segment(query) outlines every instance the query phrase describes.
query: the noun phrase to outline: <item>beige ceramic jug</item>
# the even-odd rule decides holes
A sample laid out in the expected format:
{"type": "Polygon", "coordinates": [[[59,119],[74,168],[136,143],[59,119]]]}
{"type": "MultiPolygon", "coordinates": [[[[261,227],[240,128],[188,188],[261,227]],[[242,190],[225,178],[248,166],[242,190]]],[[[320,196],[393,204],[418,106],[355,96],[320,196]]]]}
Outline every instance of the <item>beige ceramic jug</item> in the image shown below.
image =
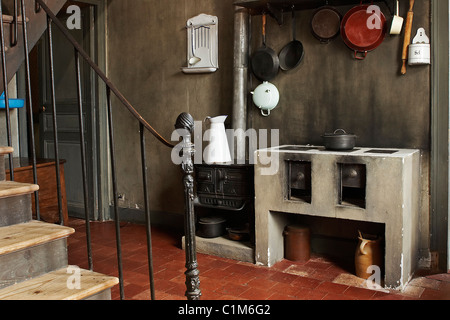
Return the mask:
{"type": "Polygon", "coordinates": [[[368,235],[363,235],[359,231],[359,240],[358,245],[356,249],[355,256],[355,270],[357,276],[364,279],[368,279],[372,275],[370,266],[378,266],[381,270],[382,266],[382,257],[381,238],[376,236],[368,235]]]}

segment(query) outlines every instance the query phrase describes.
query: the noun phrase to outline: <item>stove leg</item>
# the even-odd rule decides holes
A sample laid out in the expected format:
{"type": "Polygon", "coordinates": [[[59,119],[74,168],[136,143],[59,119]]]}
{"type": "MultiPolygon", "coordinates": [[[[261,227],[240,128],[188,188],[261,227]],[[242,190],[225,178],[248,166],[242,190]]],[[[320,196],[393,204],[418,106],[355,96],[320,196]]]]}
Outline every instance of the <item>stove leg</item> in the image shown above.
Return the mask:
{"type": "Polygon", "coordinates": [[[185,294],[188,300],[200,300],[201,292],[199,288],[200,284],[196,251],[195,232],[194,192],[194,180],[192,175],[194,170],[194,167],[192,159],[194,152],[194,145],[191,141],[191,134],[194,124],[193,118],[189,114],[183,113],[177,118],[177,121],[175,125],[176,129],[184,129],[182,135],[183,139],[182,146],[182,161],[181,165],[185,175],[183,180],[185,195],[185,241],[186,269],[185,273],[186,277],[186,290],[185,294]]]}

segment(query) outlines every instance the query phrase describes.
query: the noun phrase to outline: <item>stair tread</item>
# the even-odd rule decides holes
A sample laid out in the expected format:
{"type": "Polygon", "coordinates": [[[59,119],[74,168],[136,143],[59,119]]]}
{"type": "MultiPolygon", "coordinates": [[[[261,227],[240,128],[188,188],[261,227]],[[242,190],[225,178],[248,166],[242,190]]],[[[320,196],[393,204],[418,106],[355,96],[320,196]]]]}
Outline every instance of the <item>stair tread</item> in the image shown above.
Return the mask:
{"type": "Polygon", "coordinates": [[[72,279],[76,277],[77,274],[65,267],[34,278],[18,283],[0,290],[0,300],[80,300],[88,297],[114,286],[120,281],[115,277],[109,276],[88,270],[80,269],[80,289],[74,288],[69,288],[68,284],[73,285],[72,279]]]}
{"type": "Polygon", "coordinates": [[[17,195],[21,195],[35,192],[35,191],[39,190],[39,186],[35,184],[23,183],[12,181],[0,181],[0,198],[9,197],[17,195]]]}
{"type": "Polygon", "coordinates": [[[33,221],[2,227],[0,229],[0,255],[5,254],[41,244],[69,236],[75,232],[73,228],[32,220],[33,221]]]}
{"type": "MultiPolygon", "coordinates": [[[[14,21],[14,17],[11,15],[7,15],[3,14],[2,17],[4,23],[12,23],[14,21]]],[[[17,21],[20,23],[24,22],[23,21],[22,17],[20,14],[17,18],[17,21]]],[[[27,17],[26,21],[28,22],[29,20],[27,17]]]]}
{"type": "MultiPolygon", "coordinates": [[[[4,23],[12,23],[14,21],[14,17],[8,14],[2,14],[2,18],[4,23]]],[[[19,23],[23,23],[23,21],[22,16],[18,15],[20,16],[17,16],[17,20],[19,23]]],[[[29,21],[28,17],[27,19],[27,23],[29,21]]]]}
{"type": "Polygon", "coordinates": [[[5,146],[0,146],[0,155],[3,155],[12,153],[15,150],[11,147],[5,146]]]}

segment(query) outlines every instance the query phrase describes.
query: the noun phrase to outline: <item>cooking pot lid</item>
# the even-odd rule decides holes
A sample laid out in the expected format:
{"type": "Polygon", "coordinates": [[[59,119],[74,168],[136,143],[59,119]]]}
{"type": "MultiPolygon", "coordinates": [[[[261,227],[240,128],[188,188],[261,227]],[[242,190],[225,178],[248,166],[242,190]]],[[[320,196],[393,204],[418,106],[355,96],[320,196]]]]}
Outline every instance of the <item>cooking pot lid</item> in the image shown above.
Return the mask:
{"type": "Polygon", "coordinates": [[[334,137],[351,136],[355,136],[355,135],[351,133],[347,133],[345,130],[341,129],[337,129],[332,133],[324,133],[323,137],[334,137]]]}
{"type": "Polygon", "coordinates": [[[203,217],[199,219],[199,222],[203,224],[217,224],[226,222],[226,219],[219,217],[212,216],[210,217],[203,217]]]}

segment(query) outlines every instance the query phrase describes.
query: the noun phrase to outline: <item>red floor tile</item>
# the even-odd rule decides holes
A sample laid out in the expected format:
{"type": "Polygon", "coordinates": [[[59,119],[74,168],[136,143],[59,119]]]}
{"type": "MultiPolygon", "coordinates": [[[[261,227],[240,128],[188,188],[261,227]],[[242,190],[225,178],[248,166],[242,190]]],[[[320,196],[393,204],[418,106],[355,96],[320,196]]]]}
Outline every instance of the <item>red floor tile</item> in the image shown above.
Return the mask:
{"type": "Polygon", "coordinates": [[[322,282],[317,286],[315,290],[331,293],[337,294],[341,294],[346,290],[348,289],[348,286],[340,284],[329,282],[322,282]]]}
{"type": "Polygon", "coordinates": [[[354,287],[348,287],[343,293],[344,295],[349,297],[351,298],[355,298],[361,300],[367,300],[371,298],[375,295],[376,291],[362,288],[354,287]]]}
{"type": "MultiPolygon", "coordinates": [[[[365,300],[369,299],[380,300],[428,299],[439,300],[450,300],[450,274],[434,275],[420,272],[411,283],[411,290],[386,292],[371,290],[355,286],[355,282],[335,283],[336,279],[352,277],[352,266],[347,266],[324,257],[313,255],[307,263],[301,263],[284,259],[270,268],[199,253],[197,257],[200,274],[200,288],[203,300],[351,300],[365,300]]],[[[153,267],[156,300],[185,300],[185,254],[181,247],[181,235],[167,230],[152,228],[153,267]]],[[[129,223],[120,223],[122,249],[125,299],[134,300],[147,300],[151,299],[148,270],[145,226],[129,223]]],[[[116,276],[118,275],[115,235],[115,226],[113,222],[91,222],[94,271],[116,276]]],[[[68,240],[69,263],[87,268],[87,253],[84,221],[79,219],[70,219],[69,224],[77,231],[68,240]]],[[[119,285],[111,289],[112,299],[120,299],[119,285]]]]}

